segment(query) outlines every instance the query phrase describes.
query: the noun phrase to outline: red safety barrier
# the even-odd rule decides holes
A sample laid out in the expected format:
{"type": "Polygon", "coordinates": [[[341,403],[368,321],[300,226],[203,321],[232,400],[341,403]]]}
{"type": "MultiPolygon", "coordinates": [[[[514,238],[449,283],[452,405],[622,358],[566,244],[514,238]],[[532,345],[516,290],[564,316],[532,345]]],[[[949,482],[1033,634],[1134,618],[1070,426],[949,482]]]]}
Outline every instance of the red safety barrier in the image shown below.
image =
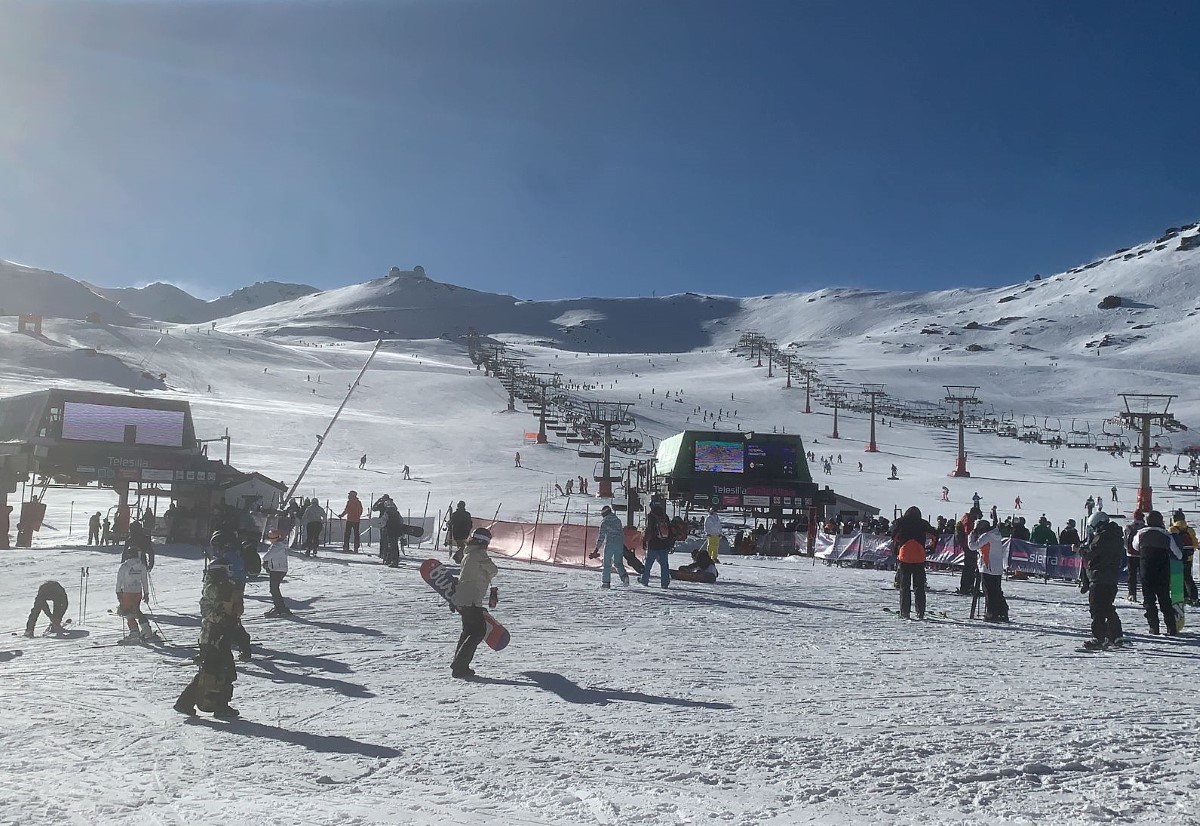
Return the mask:
{"type": "MultiPolygon", "coordinates": [[[[517,560],[580,566],[599,566],[599,560],[590,560],[589,556],[595,546],[599,532],[598,524],[590,526],[566,523],[526,523],[497,521],[487,526],[492,533],[492,540],[489,546],[489,552],[517,560]]],[[[641,533],[634,528],[625,527],[625,546],[640,552],[641,546],[641,533]]]]}

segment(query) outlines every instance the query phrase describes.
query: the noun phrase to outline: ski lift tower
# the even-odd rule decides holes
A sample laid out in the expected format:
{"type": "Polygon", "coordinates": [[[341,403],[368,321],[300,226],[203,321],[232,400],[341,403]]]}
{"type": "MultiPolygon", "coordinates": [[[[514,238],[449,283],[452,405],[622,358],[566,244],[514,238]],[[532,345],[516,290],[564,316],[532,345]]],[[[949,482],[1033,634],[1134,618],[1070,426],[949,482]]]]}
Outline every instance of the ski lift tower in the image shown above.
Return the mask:
{"type": "Polygon", "coordinates": [[[780,357],[780,361],[786,372],[786,388],[792,388],[792,375],[796,368],[795,360],[794,356],[789,353],[781,353],[780,357]]]}
{"type": "Polygon", "coordinates": [[[839,408],[844,400],[846,395],[846,391],[839,389],[830,389],[827,394],[829,400],[833,407],[833,428],[830,438],[836,439],[840,438],[838,427],[838,418],[839,408]]]}
{"type": "Polygon", "coordinates": [[[537,438],[537,444],[544,444],[548,442],[546,424],[547,390],[552,387],[559,387],[560,373],[530,373],[530,380],[541,389],[541,400],[539,416],[539,430],[537,438]]]}
{"type": "Polygon", "coordinates": [[[887,396],[883,389],[885,385],[881,384],[876,384],[864,383],[862,386],[862,394],[870,397],[870,436],[869,443],[865,449],[865,452],[879,452],[876,442],[876,403],[877,397],[887,396]]]}
{"type": "Polygon", "coordinates": [[[1145,513],[1152,510],[1152,492],[1150,484],[1150,468],[1158,464],[1151,454],[1151,426],[1156,423],[1165,431],[1174,432],[1186,430],[1185,426],[1169,413],[1169,405],[1176,395],[1158,394],[1120,394],[1124,402],[1126,410],[1119,413],[1120,418],[1132,429],[1137,429],[1141,436],[1140,459],[1132,459],[1130,465],[1140,468],[1140,483],[1137,500],[1137,507],[1145,513]]]}
{"type": "Polygon", "coordinates": [[[605,428],[602,444],[602,472],[599,481],[598,495],[602,498],[613,498],[613,492],[611,470],[611,438],[613,426],[631,424],[632,418],[629,413],[632,402],[586,401],[589,418],[592,422],[605,428]]]}
{"type": "Polygon", "coordinates": [[[945,401],[957,404],[958,453],[956,467],[950,475],[954,477],[970,477],[966,464],[965,439],[965,406],[979,404],[980,402],[975,395],[979,386],[961,386],[947,385],[945,401]]]}
{"type": "Polygon", "coordinates": [[[806,400],[804,414],[811,414],[811,387],[813,375],[817,372],[813,365],[805,365],[800,368],[800,372],[806,377],[806,400]]]}

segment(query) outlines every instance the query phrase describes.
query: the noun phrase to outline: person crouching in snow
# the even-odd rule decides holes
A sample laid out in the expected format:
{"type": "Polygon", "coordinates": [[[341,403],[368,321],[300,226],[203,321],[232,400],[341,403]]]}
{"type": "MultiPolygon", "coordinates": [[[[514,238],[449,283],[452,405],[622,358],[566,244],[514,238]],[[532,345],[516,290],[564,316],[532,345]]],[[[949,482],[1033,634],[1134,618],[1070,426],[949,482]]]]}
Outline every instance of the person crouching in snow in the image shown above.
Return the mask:
{"type": "Polygon", "coordinates": [[[267,536],[271,544],[263,557],[263,566],[268,571],[273,608],[264,615],[268,617],[291,617],[292,614],[288,608],[280,590],[280,585],[286,575],[288,568],[288,545],[278,530],[273,529],[268,532],[267,536]]]}
{"type": "Polygon", "coordinates": [[[1008,606],[1002,591],[1002,582],[1005,565],[1005,550],[1000,532],[992,528],[988,521],[982,519],[977,521],[968,539],[968,546],[979,553],[979,566],[984,588],[985,600],[984,620],[990,622],[1009,622],[1008,606]]]}
{"type": "Polygon", "coordinates": [[[154,637],[149,622],[140,609],[140,602],[149,600],[149,591],[147,566],[136,547],[128,546],[123,552],[122,563],[118,571],[116,587],[118,602],[118,615],[126,618],[129,631],[128,637],[133,641],[154,637]]]}
{"type": "Polygon", "coordinates": [[[485,601],[488,597],[488,588],[498,569],[487,552],[492,536],[488,528],[475,529],[465,544],[465,551],[459,581],[454,593],[454,605],[462,620],[462,630],[451,666],[452,676],[461,679],[469,679],[475,674],[470,665],[479,644],[487,634],[485,601]]]}
{"type": "Polygon", "coordinates": [[[624,531],[620,518],[615,515],[610,505],[606,505],[601,509],[602,519],[594,550],[598,552],[603,548],[602,579],[602,588],[611,588],[611,574],[614,567],[623,585],[629,585],[629,577],[623,563],[624,549],[624,531]]]}
{"type": "Polygon", "coordinates": [[[697,548],[692,551],[692,563],[684,566],[672,572],[672,578],[687,581],[712,584],[716,582],[718,577],[718,570],[717,566],[704,548],[697,548]]]}

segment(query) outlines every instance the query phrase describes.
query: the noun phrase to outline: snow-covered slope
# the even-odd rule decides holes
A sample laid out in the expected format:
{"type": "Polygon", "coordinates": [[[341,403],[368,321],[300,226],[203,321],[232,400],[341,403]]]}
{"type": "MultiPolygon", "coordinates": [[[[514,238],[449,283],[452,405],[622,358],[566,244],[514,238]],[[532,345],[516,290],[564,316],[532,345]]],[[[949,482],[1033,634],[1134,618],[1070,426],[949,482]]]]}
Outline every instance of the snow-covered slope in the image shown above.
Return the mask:
{"type": "Polygon", "coordinates": [[[268,281],[241,288],[228,295],[209,301],[196,298],[174,285],[159,282],[142,287],[110,288],[88,285],[93,291],[119,304],[130,312],[155,320],[176,323],[201,323],[274,304],[317,292],[316,288],[305,285],[268,281]]]}

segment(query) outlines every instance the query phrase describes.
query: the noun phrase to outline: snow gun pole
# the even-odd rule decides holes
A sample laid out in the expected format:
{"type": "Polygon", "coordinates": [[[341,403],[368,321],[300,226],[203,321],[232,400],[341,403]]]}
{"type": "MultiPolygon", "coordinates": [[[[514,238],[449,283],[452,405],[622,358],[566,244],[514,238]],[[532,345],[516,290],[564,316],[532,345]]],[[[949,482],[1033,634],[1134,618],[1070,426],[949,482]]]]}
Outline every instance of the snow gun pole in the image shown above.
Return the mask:
{"type": "Polygon", "coordinates": [[[376,343],[359,373],[347,392],[341,404],[330,421],[322,435],[318,438],[318,442],[308,460],[305,464],[285,499],[289,501],[298,489],[307,471],[316,457],[326,439],[359,383],[382,344],[383,340],[379,339],[376,343]]]}
{"type": "MultiPolygon", "coordinates": [[[[422,527],[423,527],[427,517],[428,512],[428,508],[430,500],[431,492],[427,491],[427,497],[422,518],[422,527]]],[[[423,543],[417,543],[418,545],[423,543]]]]}

